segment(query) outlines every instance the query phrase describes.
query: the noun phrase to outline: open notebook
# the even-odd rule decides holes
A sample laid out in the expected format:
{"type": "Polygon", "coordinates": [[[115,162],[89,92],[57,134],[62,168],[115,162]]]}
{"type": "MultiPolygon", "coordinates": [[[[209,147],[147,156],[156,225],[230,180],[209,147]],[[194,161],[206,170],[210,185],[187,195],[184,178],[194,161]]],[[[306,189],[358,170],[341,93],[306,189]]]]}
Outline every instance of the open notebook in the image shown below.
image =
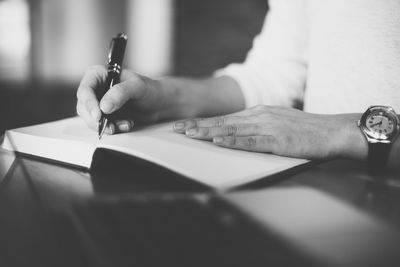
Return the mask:
{"type": "Polygon", "coordinates": [[[7,130],[2,147],[6,149],[50,159],[83,167],[90,169],[94,153],[97,148],[104,148],[141,158],[167,168],[191,179],[215,188],[222,189],[247,183],[308,162],[307,160],[275,156],[268,154],[241,151],[218,147],[210,142],[191,139],[183,135],[174,133],[172,129],[172,123],[163,123],[141,128],[133,132],[113,135],[106,135],[99,141],[95,131],[89,129],[80,118],[76,117],[22,128],[7,130]]]}

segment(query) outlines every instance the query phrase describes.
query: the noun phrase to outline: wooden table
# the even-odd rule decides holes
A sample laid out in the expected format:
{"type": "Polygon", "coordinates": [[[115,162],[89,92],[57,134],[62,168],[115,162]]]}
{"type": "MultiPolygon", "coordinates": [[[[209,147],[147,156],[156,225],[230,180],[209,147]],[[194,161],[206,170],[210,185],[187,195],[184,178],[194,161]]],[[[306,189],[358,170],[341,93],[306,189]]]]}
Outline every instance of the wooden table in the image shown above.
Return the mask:
{"type": "Polygon", "coordinates": [[[258,222],[292,248],[309,257],[313,258],[323,266],[400,266],[400,214],[400,173],[391,172],[377,175],[368,174],[363,163],[345,160],[338,160],[317,164],[299,172],[287,173],[273,179],[266,178],[254,183],[227,192],[219,193],[199,184],[193,183],[165,170],[141,161],[133,161],[127,164],[116,159],[99,171],[91,173],[29,158],[18,156],[0,149],[0,266],[85,266],[80,251],[72,249],[76,246],[75,241],[67,235],[59,235],[67,225],[60,214],[69,209],[71,202],[84,201],[94,197],[158,193],[208,194],[232,203],[251,218],[258,222]]]}

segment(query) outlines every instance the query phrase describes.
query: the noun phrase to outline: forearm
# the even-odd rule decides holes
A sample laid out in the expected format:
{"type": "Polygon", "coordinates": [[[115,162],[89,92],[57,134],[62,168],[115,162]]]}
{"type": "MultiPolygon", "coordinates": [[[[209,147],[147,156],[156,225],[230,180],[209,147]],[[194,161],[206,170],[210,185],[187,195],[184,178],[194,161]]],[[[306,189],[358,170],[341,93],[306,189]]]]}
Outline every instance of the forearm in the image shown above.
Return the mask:
{"type": "Polygon", "coordinates": [[[177,78],[169,77],[158,80],[160,87],[160,93],[164,95],[160,99],[165,100],[162,104],[163,113],[159,115],[161,119],[170,119],[194,117],[206,117],[231,113],[241,110],[245,107],[243,96],[238,84],[230,77],[224,76],[216,78],[197,79],[177,78]]]}

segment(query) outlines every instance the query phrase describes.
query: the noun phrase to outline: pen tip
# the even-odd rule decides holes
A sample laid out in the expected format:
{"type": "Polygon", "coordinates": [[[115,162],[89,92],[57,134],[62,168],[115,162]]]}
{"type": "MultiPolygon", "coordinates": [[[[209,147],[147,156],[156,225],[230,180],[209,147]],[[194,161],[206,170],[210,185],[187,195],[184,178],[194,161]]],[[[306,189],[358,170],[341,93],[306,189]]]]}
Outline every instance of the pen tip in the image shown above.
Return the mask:
{"type": "Polygon", "coordinates": [[[107,123],[108,123],[108,119],[106,118],[102,118],[99,122],[99,127],[98,136],[99,140],[101,139],[106,129],[107,123]]]}

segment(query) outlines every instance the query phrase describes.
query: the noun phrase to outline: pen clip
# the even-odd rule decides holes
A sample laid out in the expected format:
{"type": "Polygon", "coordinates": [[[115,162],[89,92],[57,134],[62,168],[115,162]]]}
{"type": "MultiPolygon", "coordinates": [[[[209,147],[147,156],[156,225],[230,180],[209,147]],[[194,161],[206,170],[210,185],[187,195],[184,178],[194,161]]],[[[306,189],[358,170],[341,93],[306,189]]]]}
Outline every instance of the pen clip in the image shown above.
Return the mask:
{"type": "Polygon", "coordinates": [[[123,59],[127,42],[127,35],[123,33],[119,33],[118,35],[111,40],[109,50],[107,61],[107,65],[108,71],[114,71],[120,73],[123,59]]]}

